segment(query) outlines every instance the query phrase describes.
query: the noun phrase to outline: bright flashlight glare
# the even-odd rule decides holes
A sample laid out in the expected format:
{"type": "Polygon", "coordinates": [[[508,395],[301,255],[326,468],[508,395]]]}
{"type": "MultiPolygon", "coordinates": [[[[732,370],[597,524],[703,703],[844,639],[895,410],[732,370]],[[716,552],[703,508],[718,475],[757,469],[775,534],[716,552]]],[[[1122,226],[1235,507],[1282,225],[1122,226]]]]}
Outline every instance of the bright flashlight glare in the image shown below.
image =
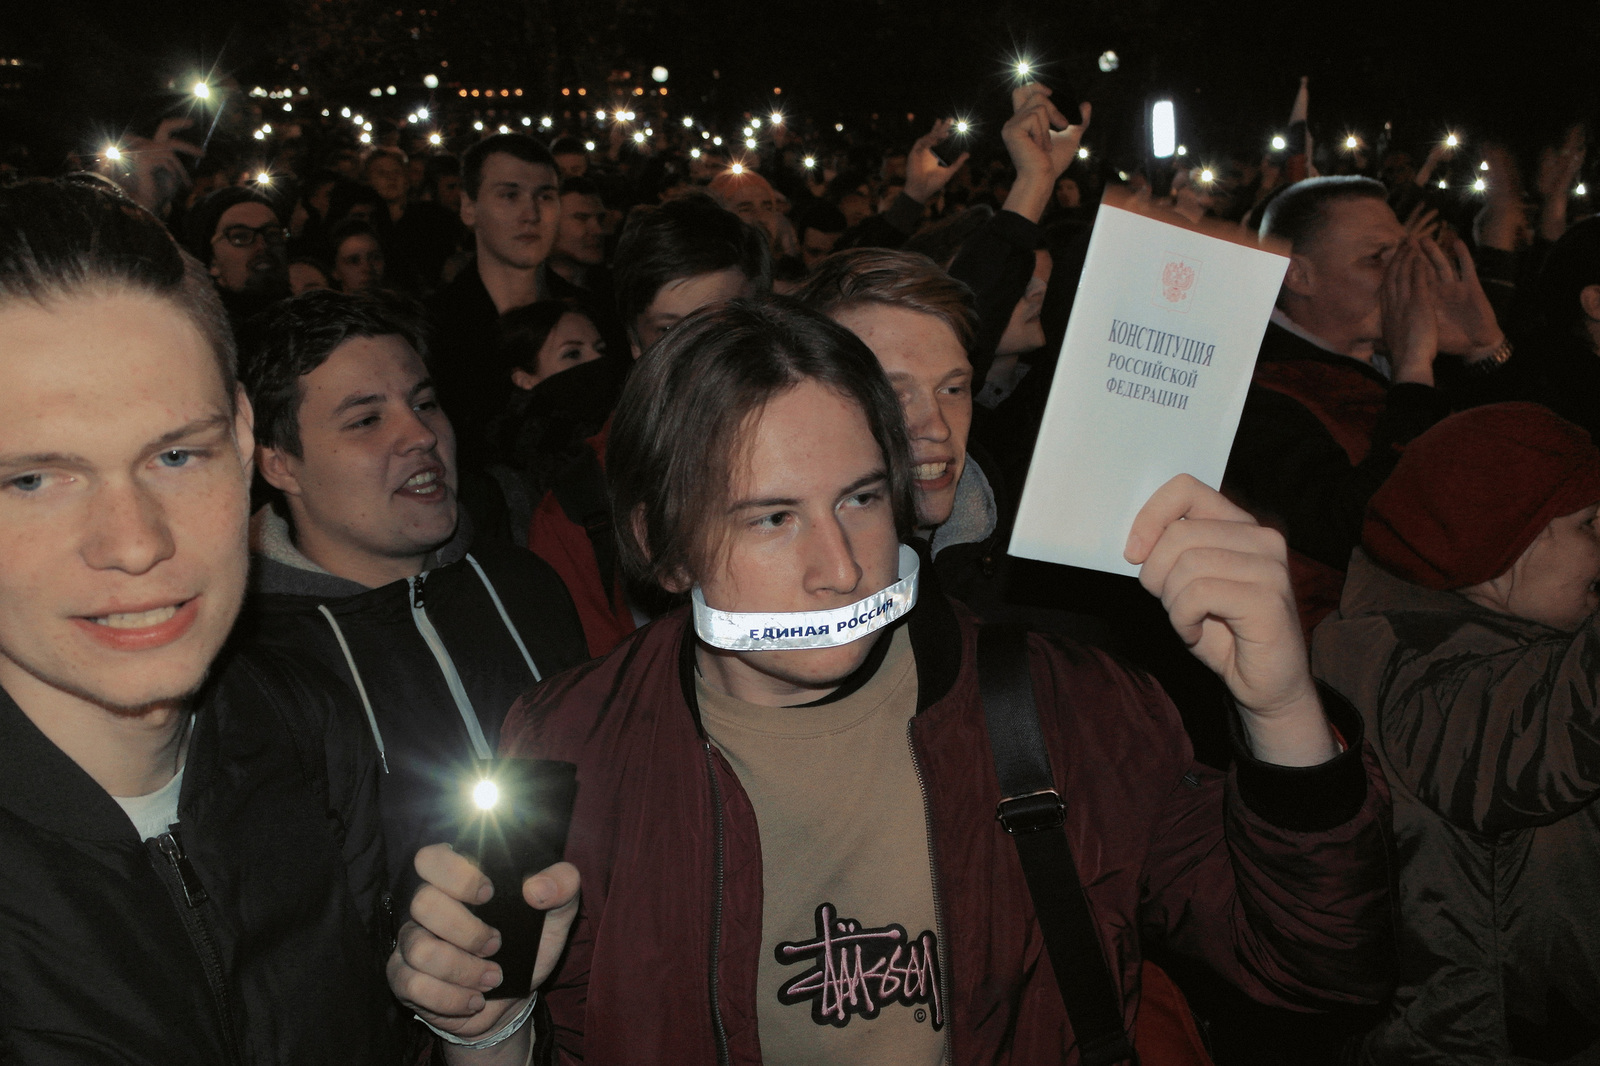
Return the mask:
{"type": "Polygon", "coordinates": [[[1445,139],[1444,144],[1448,147],[1453,148],[1458,146],[1460,142],[1456,134],[1450,132],[1445,139]]]}
{"type": "Polygon", "coordinates": [[[419,108],[416,113],[419,120],[424,121],[428,121],[430,114],[427,108],[419,108]]]}
{"type": "Polygon", "coordinates": [[[1281,151],[1286,149],[1287,145],[1286,139],[1281,135],[1274,135],[1271,140],[1271,145],[1274,151],[1281,151]]]}
{"type": "Polygon", "coordinates": [[[1575,195],[1580,196],[1586,196],[1587,192],[1586,185],[1580,182],[1573,190],[1575,195]]]}
{"type": "Polygon", "coordinates": [[[436,146],[442,144],[442,136],[436,132],[431,134],[428,139],[430,144],[436,146]]]}
{"type": "Polygon", "coordinates": [[[780,125],[783,123],[784,119],[783,115],[779,112],[773,112],[770,116],[771,125],[780,125]]]}
{"type": "Polygon", "coordinates": [[[1088,148],[1080,148],[1078,152],[1078,157],[1081,159],[1088,159],[1090,155],[1088,148]]]}
{"type": "Polygon", "coordinates": [[[803,166],[807,169],[814,169],[816,165],[816,161],[814,157],[808,156],[803,159],[803,166]]]}
{"type": "Polygon", "coordinates": [[[757,141],[753,138],[747,138],[744,143],[748,149],[755,149],[757,146],[757,141]]]}
{"type": "Polygon", "coordinates": [[[1487,161],[1482,161],[1479,168],[1481,171],[1485,171],[1489,170],[1489,165],[1487,161]]]}
{"type": "Polygon", "coordinates": [[[744,166],[740,163],[735,162],[731,165],[730,170],[733,175],[741,175],[744,171],[744,166]]]}
{"type": "Polygon", "coordinates": [[[194,96],[200,99],[208,99],[211,94],[211,88],[205,81],[197,81],[192,88],[192,92],[194,96]]]}
{"type": "Polygon", "coordinates": [[[700,148],[691,149],[690,154],[692,158],[697,159],[701,158],[702,154],[700,148]]]}
{"type": "Polygon", "coordinates": [[[689,116],[684,116],[682,119],[682,125],[686,128],[692,128],[694,124],[693,118],[689,116]]]}
{"type": "Polygon", "coordinates": [[[597,110],[595,113],[597,121],[602,122],[606,121],[606,112],[603,110],[597,110]]]}
{"type": "Polygon", "coordinates": [[[1437,184],[1437,187],[1441,189],[1448,189],[1448,182],[1444,179],[1440,179],[1437,184]]]}
{"type": "Polygon", "coordinates": [[[265,185],[270,185],[272,181],[272,177],[269,172],[262,171],[256,175],[256,180],[258,184],[265,185]]]}
{"type": "Polygon", "coordinates": [[[1352,150],[1356,149],[1359,143],[1357,137],[1350,135],[1345,140],[1345,147],[1352,150]]]}
{"type": "Polygon", "coordinates": [[[966,134],[970,128],[970,123],[966,120],[957,120],[954,126],[955,132],[959,134],[966,134]]]}
{"type": "Polygon", "coordinates": [[[1480,178],[1475,180],[1472,187],[1474,191],[1482,192],[1486,190],[1486,183],[1484,179],[1480,178]]]}
{"type": "Polygon", "coordinates": [[[585,146],[587,151],[594,151],[596,146],[594,140],[590,140],[585,142],[585,146]]]}
{"type": "Polygon", "coordinates": [[[544,116],[541,120],[541,127],[547,129],[553,127],[553,122],[552,118],[548,116],[544,116]]]}
{"type": "Polygon", "coordinates": [[[1031,61],[1023,58],[1015,63],[1015,73],[1020,78],[1026,78],[1032,73],[1033,67],[1031,61]]]}
{"type": "Polygon", "coordinates": [[[495,807],[499,799],[499,790],[494,781],[486,779],[479,781],[474,787],[472,795],[475,804],[482,810],[489,810],[495,807]]]}
{"type": "Polygon", "coordinates": [[[1214,172],[1209,169],[1202,169],[1200,176],[1200,182],[1208,184],[1214,182],[1215,178],[1214,172]]]}
{"type": "Polygon", "coordinates": [[[1152,131],[1153,153],[1156,158],[1168,158],[1174,155],[1176,147],[1175,111],[1171,100],[1160,100],[1154,103],[1152,110],[1152,131]]]}
{"type": "Polygon", "coordinates": [[[634,133],[633,137],[634,141],[641,144],[646,140],[645,135],[642,131],[634,133]]]}
{"type": "Polygon", "coordinates": [[[116,161],[122,159],[122,152],[115,144],[106,146],[104,153],[105,158],[109,160],[116,161]]]}
{"type": "Polygon", "coordinates": [[[436,75],[430,73],[423,78],[423,83],[426,88],[434,89],[438,88],[439,80],[436,75]]]}

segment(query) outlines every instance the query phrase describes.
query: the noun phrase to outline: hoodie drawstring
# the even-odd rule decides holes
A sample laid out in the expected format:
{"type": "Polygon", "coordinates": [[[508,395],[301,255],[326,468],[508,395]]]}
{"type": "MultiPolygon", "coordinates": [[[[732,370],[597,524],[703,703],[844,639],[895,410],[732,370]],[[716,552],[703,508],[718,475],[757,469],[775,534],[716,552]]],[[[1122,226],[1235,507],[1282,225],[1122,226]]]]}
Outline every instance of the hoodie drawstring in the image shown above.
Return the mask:
{"type": "Polygon", "coordinates": [[[520,635],[509,616],[497,592],[483,569],[474,557],[469,552],[465,558],[476,573],[489,595],[504,625],[521,654],[535,681],[542,682],[542,676],[520,635]]]}
{"type": "Polygon", "coordinates": [[[384,742],[378,726],[373,708],[352,653],[342,632],[333,615],[325,605],[319,605],[318,610],[325,618],[332,629],[350,670],[380,757],[380,764],[385,774],[389,772],[387,765],[384,742]]]}

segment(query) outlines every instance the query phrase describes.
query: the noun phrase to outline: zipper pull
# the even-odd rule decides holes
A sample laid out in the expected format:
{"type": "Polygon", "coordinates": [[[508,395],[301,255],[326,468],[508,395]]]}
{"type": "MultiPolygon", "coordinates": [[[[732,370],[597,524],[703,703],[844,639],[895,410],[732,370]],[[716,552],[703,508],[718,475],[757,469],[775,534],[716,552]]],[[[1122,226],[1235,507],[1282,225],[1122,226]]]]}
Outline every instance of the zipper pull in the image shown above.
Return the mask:
{"type": "Polygon", "coordinates": [[[419,610],[424,608],[424,585],[427,575],[427,571],[424,572],[411,580],[412,602],[413,609],[419,610]]]}
{"type": "Polygon", "coordinates": [[[181,843],[175,831],[170,830],[157,838],[157,846],[177,873],[184,892],[186,903],[192,909],[206,902],[209,897],[190,861],[184,852],[181,843]]]}

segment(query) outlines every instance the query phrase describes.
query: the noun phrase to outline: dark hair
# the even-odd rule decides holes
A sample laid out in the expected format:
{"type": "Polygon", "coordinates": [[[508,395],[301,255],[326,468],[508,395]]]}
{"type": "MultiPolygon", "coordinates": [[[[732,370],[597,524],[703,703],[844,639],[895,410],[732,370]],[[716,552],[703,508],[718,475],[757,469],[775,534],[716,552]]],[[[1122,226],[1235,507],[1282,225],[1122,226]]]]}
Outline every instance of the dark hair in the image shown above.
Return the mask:
{"type": "Polygon", "coordinates": [[[572,194],[597,197],[602,197],[602,190],[598,181],[591,177],[586,176],[564,177],[560,183],[560,195],[572,194]]]}
{"type": "Polygon", "coordinates": [[[540,142],[529,135],[518,133],[504,133],[488,137],[469,148],[462,158],[462,191],[469,199],[476,200],[481,187],[484,164],[492,154],[506,154],[526,163],[546,166],[556,170],[553,154],[540,142]]]}
{"type": "Polygon", "coordinates": [[[161,222],[106,180],[89,174],[74,174],[52,180],[36,179],[0,187],[0,303],[25,299],[43,305],[64,297],[119,288],[167,300],[190,321],[213,352],[230,409],[234,404],[237,378],[235,342],[226,313],[206,268],[181,248],[161,222]]]}
{"type": "Polygon", "coordinates": [[[185,233],[188,250],[204,265],[210,266],[214,253],[213,241],[220,220],[227,210],[242,203],[259,203],[268,207],[282,220],[278,200],[255,188],[243,186],[228,186],[209,193],[194,205],[186,218],[185,233]]]}
{"type": "Polygon", "coordinates": [[[766,291],[771,285],[771,256],[765,235],[703,195],[692,195],[653,208],[636,210],[627,222],[616,250],[614,276],[619,310],[629,334],[637,340],[635,322],[665,285],[674,280],[736,268],[752,281],[757,291],[766,291]]]}
{"type": "Polygon", "coordinates": [[[587,311],[575,303],[564,300],[546,300],[508,310],[500,316],[494,363],[505,375],[518,368],[537,374],[539,353],[551,332],[566,314],[579,314],[593,321],[587,311]]]}
{"type": "Polygon", "coordinates": [[[301,379],[324,363],[339,346],[354,338],[398,335],[426,359],[427,353],[419,321],[398,298],[315,289],[274,305],[252,322],[253,347],[243,363],[242,378],[255,413],[255,434],[258,444],[281,449],[297,457],[303,456],[297,416],[304,397],[301,379]]]}
{"type": "Polygon", "coordinates": [[[1580,301],[1582,291],[1589,286],[1600,284],[1600,218],[1591,217],[1570,227],[1549,251],[1534,288],[1539,307],[1548,326],[1557,332],[1567,332],[1582,323],[1584,315],[1580,301]]]}
{"type": "Polygon", "coordinates": [[[832,254],[819,263],[807,284],[795,295],[809,307],[829,316],[851,307],[868,304],[897,307],[934,316],[950,328],[965,349],[972,346],[979,323],[972,292],[965,284],[950,277],[932,260],[920,254],[876,248],[858,248],[832,254]]]}
{"type": "Polygon", "coordinates": [[[784,297],[737,300],[690,315],[636,364],[617,407],[606,454],[621,563],[631,578],[660,586],[705,574],[721,545],[706,535],[715,517],[724,513],[743,434],[767,402],[804,381],[818,381],[861,408],[887,465],[889,495],[898,534],[907,538],[914,526],[909,442],[899,402],[872,352],[848,330],[784,297]],[[636,533],[635,514],[643,519],[636,533]]]}
{"type": "Polygon", "coordinates": [[[586,154],[587,150],[583,141],[572,135],[564,135],[556,139],[550,146],[550,155],[586,154]]]}
{"type": "Polygon", "coordinates": [[[825,200],[816,200],[800,214],[795,227],[797,236],[802,239],[806,230],[813,229],[826,233],[839,234],[847,228],[847,222],[841,211],[833,204],[825,200]]]}
{"type": "Polygon", "coordinates": [[[1259,233],[1262,238],[1274,237],[1286,240],[1294,251],[1300,251],[1322,231],[1327,208],[1331,203],[1361,199],[1370,199],[1387,202],[1387,190],[1382,183],[1370,178],[1351,175],[1340,175],[1304,179],[1284,189],[1266,206],[1261,221],[1259,233]]]}

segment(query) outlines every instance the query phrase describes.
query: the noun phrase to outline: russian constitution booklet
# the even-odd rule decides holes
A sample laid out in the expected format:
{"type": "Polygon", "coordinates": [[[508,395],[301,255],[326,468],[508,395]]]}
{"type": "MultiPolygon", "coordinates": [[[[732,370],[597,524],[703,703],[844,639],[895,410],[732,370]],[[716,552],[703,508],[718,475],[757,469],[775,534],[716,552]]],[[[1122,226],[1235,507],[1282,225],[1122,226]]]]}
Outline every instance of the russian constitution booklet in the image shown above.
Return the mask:
{"type": "Polygon", "coordinates": [[[1011,555],[1127,575],[1138,573],[1121,555],[1134,518],[1154,491],[1177,474],[1186,473],[1215,488],[1220,486],[1259,349],[1289,259],[1247,243],[1237,229],[1226,238],[1161,217],[1103,204],[1098,213],[1009,548],[1011,555]]]}

